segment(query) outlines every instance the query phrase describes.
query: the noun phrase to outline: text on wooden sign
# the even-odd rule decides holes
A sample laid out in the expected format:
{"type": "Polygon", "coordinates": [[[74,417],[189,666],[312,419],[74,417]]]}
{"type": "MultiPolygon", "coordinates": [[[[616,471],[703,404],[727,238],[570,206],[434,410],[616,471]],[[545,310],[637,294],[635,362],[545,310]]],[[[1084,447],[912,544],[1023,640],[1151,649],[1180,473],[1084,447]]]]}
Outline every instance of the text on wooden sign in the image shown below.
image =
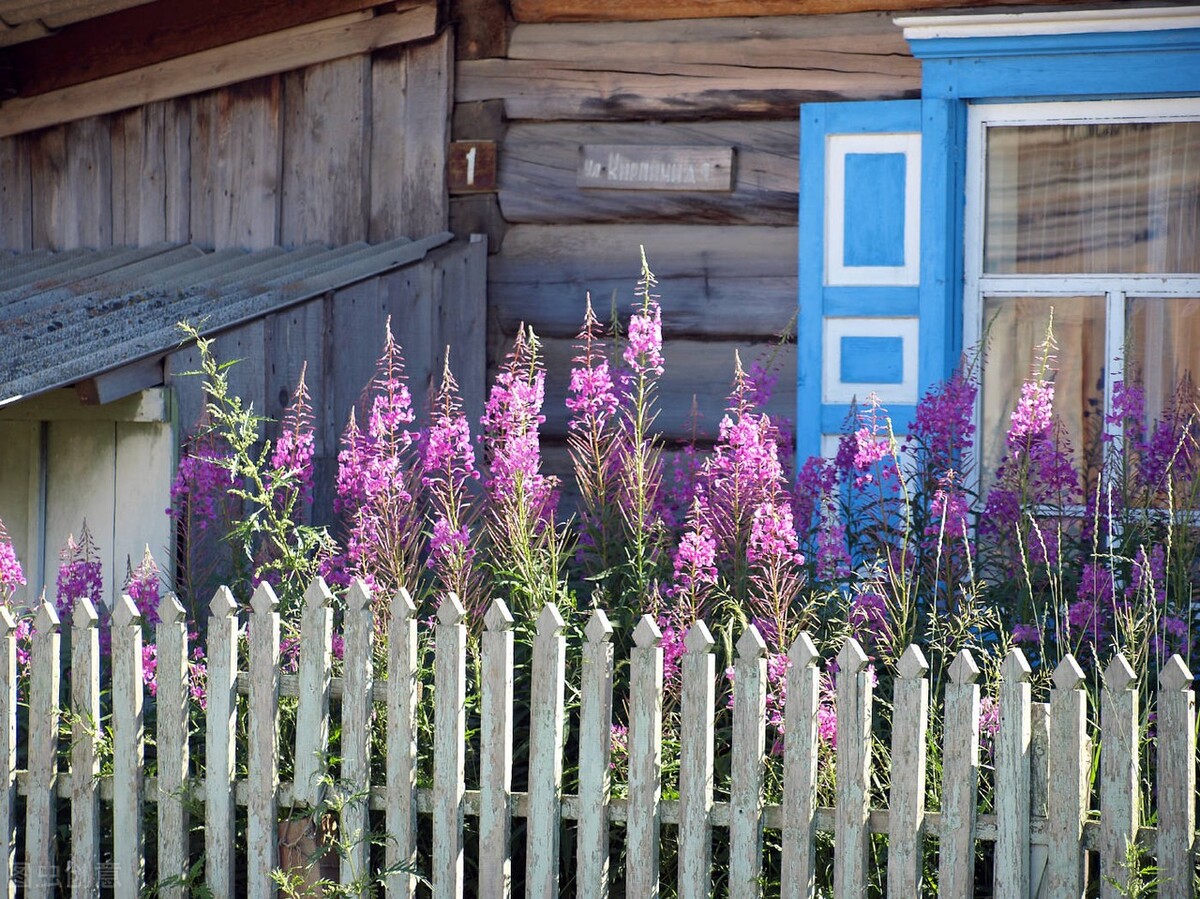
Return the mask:
{"type": "Polygon", "coordinates": [[[576,185],[582,188],[596,188],[638,190],[732,191],[734,149],[730,147],[688,147],[621,145],[586,145],[582,148],[576,185]]]}

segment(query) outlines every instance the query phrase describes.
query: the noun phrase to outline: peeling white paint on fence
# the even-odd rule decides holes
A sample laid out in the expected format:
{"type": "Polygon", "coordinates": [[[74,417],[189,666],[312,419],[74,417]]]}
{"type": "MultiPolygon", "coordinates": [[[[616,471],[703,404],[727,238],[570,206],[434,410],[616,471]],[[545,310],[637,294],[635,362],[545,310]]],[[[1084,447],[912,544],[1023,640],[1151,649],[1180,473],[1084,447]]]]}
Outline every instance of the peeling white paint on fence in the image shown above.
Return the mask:
{"type": "MultiPolygon", "coordinates": [[[[358,582],[345,595],[341,671],[330,655],[332,597],[320,581],[307,591],[298,675],[280,675],[278,599],[264,583],[242,608],[227,589],[213,596],[207,634],[208,687],[204,758],[191,758],[186,737],[194,701],[188,690],[188,639],[181,606],[168,596],[159,611],[154,733],[143,735],[142,621],[128,596],[115,607],[111,665],[101,664],[95,610],[81,603],[71,624],[71,751],[60,746],[60,625],[51,604],[38,607],[31,650],[27,724],[18,729],[15,621],[0,608],[0,808],[0,865],[11,897],[16,894],[18,836],[24,845],[25,896],[56,896],[56,807],[70,801],[72,895],[96,896],[100,833],[113,832],[113,872],[122,895],[139,890],[144,873],[143,821],[155,816],[159,882],[191,869],[188,826],[204,829],[204,879],[214,896],[272,895],[280,815],[318,802],[327,733],[340,731],[341,834],[353,845],[340,875],[345,883],[367,870],[369,809],[384,813],[387,864],[402,866],[385,880],[388,897],[415,897],[421,873],[438,899],[475,893],[505,899],[516,889],[514,819],[525,819],[525,896],[549,899],[560,894],[559,870],[572,870],[578,897],[604,897],[618,864],[609,842],[615,828],[624,828],[626,895],[653,898],[668,878],[683,899],[709,896],[717,886],[713,842],[728,843],[728,895],[754,897],[763,894],[764,830],[779,831],[782,896],[813,899],[817,886],[817,833],[832,833],[834,899],[862,899],[868,882],[882,875],[868,851],[873,835],[887,837],[888,895],[897,899],[919,894],[922,876],[936,877],[940,896],[971,897],[980,843],[994,844],[996,896],[1081,896],[1088,877],[1106,899],[1119,894],[1104,878],[1123,880],[1126,845],[1135,838],[1153,855],[1164,899],[1194,895],[1196,711],[1191,673],[1177,656],[1164,665],[1155,686],[1157,830],[1141,826],[1139,682],[1127,660],[1117,656],[1104,672],[1097,714],[1089,714],[1083,670],[1069,655],[1055,669],[1048,704],[1031,703],[1030,666],[1017,649],[1001,665],[993,808],[980,812],[980,670],[968,651],[951,662],[940,710],[931,710],[929,667],[919,647],[908,647],[894,673],[892,696],[880,696],[865,652],[851,639],[836,656],[837,768],[832,807],[818,806],[823,759],[818,728],[823,662],[809,635],[800,634],[789,649],[782,759],[771,758],[766,723],[768,648],[753,626],[736,634],[731,729],[717,731],[715,641],[703,621],[686,632],[677,688],[681,768],[676,799],[664,794],[662,633],[649,615],[636,624],[629,659],[616,658],[614,627],[600,609],[569,623],[551,604],[521,626],[501,601],[490,603],[477,636],[456,596],[443,597],[434,622],[419,622],[412,598],[402,591],[383,604],[358,582]],[[627,797],[613,798],[611,760],[615,664],[629,663],[627,797]],[[893,704],[887,808],[873,782],[872,724],[876,699],[893,704]],[[113,774],[99,774],[98,717],[105,670],[112,673],[113,774]],[[926,809],[930,715],[940,713],[943,729],[938,803],[926,809]],[[280,697],[292,697],[310,733],[281,748],[278,737],[280,697]],[[528,716],[528,791],[515,791],[514,726],[528,716]],[[478,884],[464,884],[467,817],[478,818],[478,884]],[[533,631],[527,681],[515,677],[514,634],[518,625],[533,631]],[[431,696],[423,696],[418,627],[433,627],[431,696]],[[418,747],[420,704],[432,702],[432,745],[418,747]],[[728,800],[714,799],[716,759],[729,759],[728,800]],[[239,678],[239,610],[247,620],[248,672],[239,678]],[[296,783],[279,783],[280,752],[295,751],[296,783]],[[765,796],[767,763],[783,770],[778,803],[765,796]],[[481,690],[477,733],[468,730],[467,689],[481,690]],[[158,776],[142,771],[143,744],[154,739],[158,776]],[[469,739],[477,739],[479,772],[464,780],[469,739]],[[385,753],[383,782],[371,786],[372,748],[385,753]],[[676,871],[660,865],[663,840],[677,844],[676,871]],[[376,652],[379,614],[387,614],[387,652],[376,652]],[[577,793],[564,793],[564,772],[578,764],[577,793]],[[430,815],[428,851],[420,849],[418,819],[430,815]],[[238,815],[245,815],[246,846],[234,845],[238,815]],[[234,879],[238,852],[246,854],[246,883],[234,879]],[[938,841],[938,869],[930,872],[932,840],[938,841]],[[376,722],[386,735],[381,746],[370,738],[376,722]],[[1087,853],[1099,853],[1099,869],[1087,870],[1087,853]],[[578,690],[577,719],[565,703],[578,690]],[[188,820],[187,793],[201,809],[188,820]],[[17,734],[29,741],[19,757],[17,734]]],[[[165,885],[163,895],[184,895],[185,888],[165,885]]]]}

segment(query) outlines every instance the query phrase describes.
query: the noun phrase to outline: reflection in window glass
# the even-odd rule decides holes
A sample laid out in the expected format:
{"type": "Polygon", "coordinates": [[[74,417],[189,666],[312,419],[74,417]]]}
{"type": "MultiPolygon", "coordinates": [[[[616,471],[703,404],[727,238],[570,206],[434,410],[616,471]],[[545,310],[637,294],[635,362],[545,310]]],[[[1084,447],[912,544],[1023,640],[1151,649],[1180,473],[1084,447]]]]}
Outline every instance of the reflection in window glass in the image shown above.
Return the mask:
{"type": "Polygon", "coordinates": [[[1049,374],[1055,385],[1055,413],[1066,429],[1077,471],[1092,471],[1104,422],[1105,332],[1105,298],[1101,296],[1070,297],[989,297],[985,299],[986,354],[984,359],[981,396],[982,406],[980,444],[981,488],[989,489],[1005,451],[1005,439],[1023,383],[1033,375],[1039,359],[1039,346],[1044,342],[1053,317],[1053,338],[1058,347],[1049,374]]]}
{"type": "Polygon", "coordinates": [[[984,271],[991,274],[1146,273],[1200,273],[1200,122],[1161,122],[1157,123],[1106,123],[992,127],[987,130],[984,271]]]}
{"type": "Polygon", "coordinates": [[[1126,305],[1125,380],[1142,386],[1145,396],[1147,426],[1161,418],[1178,386],[1185,379],[1193,390],[1200,381],[1200,298],[1129,298],[1126,305]]]}

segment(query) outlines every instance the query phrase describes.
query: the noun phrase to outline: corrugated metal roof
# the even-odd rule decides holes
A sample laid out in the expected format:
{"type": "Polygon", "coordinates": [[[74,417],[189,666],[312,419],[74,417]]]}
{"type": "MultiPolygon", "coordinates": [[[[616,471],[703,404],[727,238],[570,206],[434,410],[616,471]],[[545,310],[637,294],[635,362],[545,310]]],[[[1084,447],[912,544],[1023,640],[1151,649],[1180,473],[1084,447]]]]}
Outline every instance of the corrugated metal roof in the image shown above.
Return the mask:
{"type": "Polygon", "coordinates": [[[448,242],[453,235],[444,233],[414,241],[400,239],[377,245],[358,243],[331,249],[319,246],[284,249],[205,251],[193,245],[163,244],[141,248],[0,254],[0,407],[54,388],[72,384],[125,365],[167,352],[179,343],[178,322],[189,321],[207,335],[420,260],[431,250],[448,242]]]}

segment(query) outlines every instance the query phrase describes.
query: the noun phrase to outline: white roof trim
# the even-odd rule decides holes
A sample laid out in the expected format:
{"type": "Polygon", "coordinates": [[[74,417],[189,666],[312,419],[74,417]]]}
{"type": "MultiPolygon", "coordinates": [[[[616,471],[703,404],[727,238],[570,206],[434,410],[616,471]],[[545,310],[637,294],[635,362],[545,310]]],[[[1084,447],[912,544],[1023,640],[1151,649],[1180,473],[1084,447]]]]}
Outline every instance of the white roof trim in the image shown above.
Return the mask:
{"type": "Polygon", "coordinates": [[[902,29],[906,40],[919,40],[947,38],[1000,37],[1069,34],[1112,33],[1200,28],[1200,9],[1184,7],[1157,7],[1149,8],[1040,12],[898,17],[892,21],[902,29]]]}

